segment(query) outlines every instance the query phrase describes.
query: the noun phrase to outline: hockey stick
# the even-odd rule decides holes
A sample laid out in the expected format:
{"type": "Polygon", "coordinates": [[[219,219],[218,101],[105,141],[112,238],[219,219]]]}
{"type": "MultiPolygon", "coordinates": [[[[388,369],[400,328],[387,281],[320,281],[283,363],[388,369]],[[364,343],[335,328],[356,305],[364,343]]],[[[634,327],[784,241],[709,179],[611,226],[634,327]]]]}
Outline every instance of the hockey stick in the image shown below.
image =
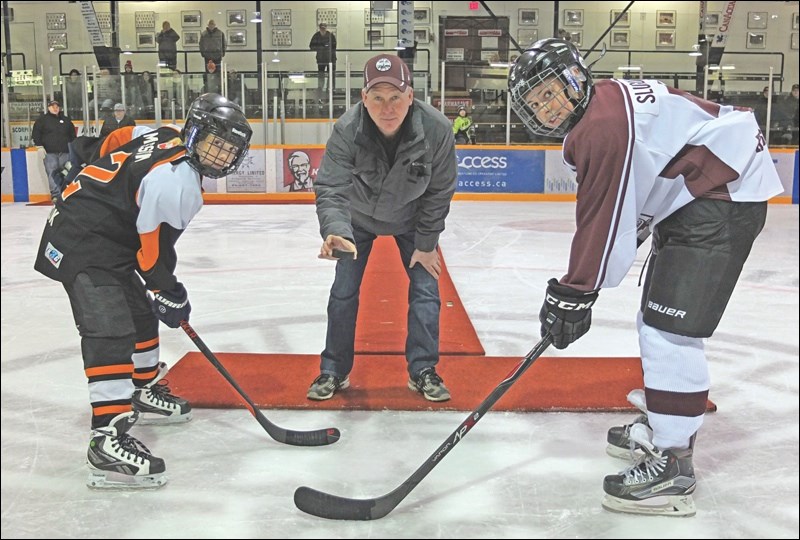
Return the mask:
{"type": "Polygon", "coordinates": [[[466,435],[484,415],[540,356],[552,342],[552,336],[548,333],[489,395],[433,453],[405,482],[391,492],[380,497],[368,499],[352,499],[324,493],[307,487],[300,487],[295,491],[294,498],[295,505],[301,510],[309,514],[328,519],[351,520],[368,520],[379,519],[389,514],[466,435]]]}
{"type": "Polygon", "coordinates": [[[332,444],[340,439],[340,431],[336,428],[330,428],[311,431],[297,431],[284,429],[274,424],[264,416],[221,363],[200,338],[187,321],[181,321],[180,325],[202,353],[217,370],[245,401],[250,412],[273,439],[282,443],[298,446],[319,446],[332,444]]]}

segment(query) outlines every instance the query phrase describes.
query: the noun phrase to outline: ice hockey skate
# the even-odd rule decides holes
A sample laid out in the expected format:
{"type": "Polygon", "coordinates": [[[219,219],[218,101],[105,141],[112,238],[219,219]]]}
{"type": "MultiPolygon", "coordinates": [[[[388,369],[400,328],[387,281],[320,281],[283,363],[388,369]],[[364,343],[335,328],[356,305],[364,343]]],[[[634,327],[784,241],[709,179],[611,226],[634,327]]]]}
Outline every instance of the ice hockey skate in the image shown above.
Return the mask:
{"type": "Polygon", "coordinates": [[[163,459],[153,456],[141,442],[127,433],[137,420],[139,414],[135,411],[120,414],[113,418],[109,426],[93,429],[87,455],[87,464],[90,470],[86,486],[95,489],[156,489],[166,484],[165,465],[163,459]]]}
{"type": "MultiPolygon", "coordinates": [[[[640,447],[631,441],[630,436],[630,429],[637,424],[642,424],[650,430],[647,414],[645,394],[643,389],[636,389],[629,392],[626,399],[633,405],[643,413],[634,419],[632,423],[621,426],[614,426],[609,429],[607,435],[607,443],[606,452],[612,457],[634,461],[643,455],[644,453],[640,447]]],[[[650,431],[650,437],[648,440],[652,440],[652,431],[650,431]]]]}
{"type": "Polygon", "coordinates": [[[695,515],[696,511],[692,495],[696,484],[692,461],[692,448],[659,451],[650,441],[650,435],[644,424],[634,424],[630,430],[630,439],[642,449],[643,454],[638,461],[618,474],[605,476],[603,487],[606,495],[602,503],[603,507],[614,512],[689,517],[695,515]]]}
{"type": "Polygon", "coordinates": [[[188,401],[172,394],[166,380],[162,379],[168,372],[167,364],[161,361],[158,373],[154,379],[143,387],[135,390],[132,399],[133,408],[140,413],[140,424],[144,425],[157,424],[170,424],[186,422],[192,419],[191,406],[188,401]]]}

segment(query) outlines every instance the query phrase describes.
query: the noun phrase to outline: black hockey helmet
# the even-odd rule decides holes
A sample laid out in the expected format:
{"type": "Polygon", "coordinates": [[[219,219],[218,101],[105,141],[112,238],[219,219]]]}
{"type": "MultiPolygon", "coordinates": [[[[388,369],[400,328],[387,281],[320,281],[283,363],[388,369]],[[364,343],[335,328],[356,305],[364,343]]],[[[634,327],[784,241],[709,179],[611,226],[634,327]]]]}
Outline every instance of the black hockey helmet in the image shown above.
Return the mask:
{"type": "Polygon", "coordinates": [[[509,73],[508,83],[512,109],[531,132],[537,135],[553,137],[561,137],[567,134],[584,114],[591,98],[593,83],[591,73],[579,51],[571,42],[555,38],[548,38],[536,42],[519,57],[509,73]],[[530,101],[526,98],[531,90],[538,87],[546,87],[556,84],[553,92],[545,92],[538,97],[542,99],[530,101]],[[563,110],[570,103],[573,110],[566,114],[563,110]],[[548,115],[554,118],[552,122],[540,118],[548,115]],[[541,114],[537,118],[537,110],[541,114]]]}
{"type": "Polygon", "coordinates": [[[190,106],[182,133],[190,165],[204,177],[219,178],[234,172],[242,162],[248,151],[252,130],[241,108],[235,103],[216,93],[206,93],[195,99],[190,106]],[[214,146],[209,150],[201,151],[198,145],[209,133],[237,147],[232,155],[221,154],[218,147],[214,146]]]}

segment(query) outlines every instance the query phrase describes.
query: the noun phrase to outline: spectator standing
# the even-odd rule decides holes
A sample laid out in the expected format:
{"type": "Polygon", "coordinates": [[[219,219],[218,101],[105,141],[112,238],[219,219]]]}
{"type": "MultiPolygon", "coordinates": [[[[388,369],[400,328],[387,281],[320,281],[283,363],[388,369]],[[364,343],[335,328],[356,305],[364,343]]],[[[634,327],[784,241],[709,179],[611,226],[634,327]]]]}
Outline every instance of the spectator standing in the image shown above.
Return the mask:
{"type": "Polygon", "coordinates": [[[83,81],[79,70],[72,68],[65,82],[66,90],[66,101],[65,105],[66,113],[70,118],[79,119],[83,119],[83,102],[84,90],[83,81]]]}
{"type": "Polygon", "coordinates": [[[451,395],[436,370],[439,359],[439,322],[441,305],[438,280],[442,270],[437,247],[456,187],[457,166],[454,140],[450,121],[440,111],[413,97],[411,73],[403,60],[394,55],[381,54],[370,59],[365,65],[362,101],[347,111],[334,125],[314,186],[317,213],[323,242],[318,258],[338,261],[327,307],[328,322],[325,348],[321,355],[320,373],[306,393],[309,400],[325,400],[349,386],[349,374],[353,366],[355,333],[361,283],[373,243],[377,236],[393,236],[409,279],[406,354],[409,389],[422,394],[425,399],[437,402],[449,400],[451,395]],[[338,259],[336,250],[350,252],[350,258],[338,259]]]}
{"type": "Polygon", "coordinates": [[[132,63],[129,59],[125,65],[122,77],[125,88],[125,99],[128,109],[129,110],[138,112],[142,106],[140,77],[133,70],[132,63]]]}
{"type": "Polygon", "coordinates": [[[336,54],[337,43],[335,35],[327,30],[327,25],[323,22],[318,25],[319,30],[312,37],[309,46],[311,50],[316,51],[316,62],[318,66],[318,92],[321,98],[324,91],[326,79],[330,76],[330,80],[331,88],[335,89],[335,76],[337,55],[336,54]],[[332,70],[329,74],[329,64],[332,64],[332,70]]]}
{"type": "Polygon", "coordinates": [[[150,72],[146,70],[141,73],[141,78],[139,82],[142,101],[144,111],[147,118],[152,118],[154,113],[154,101],[156,93],[155,86],[155,79],[150,72]]]}
{"type": "MultiPolygon", "coordinates": [[[[207,24],[207,28],[202,32],[199,43],[199,51],[204,60],[207,74],[208,72],[211,61],[214,67],[218,70],[226,51],[225,34],[217,28],[214,20],[210,19],[207,24]]],[[[219,75],[217,72],[216,76],[218,79],[219,75]]]]}
{"type": "Polygon", "coordinates": [[[134,119],[126,114],[125,106],[121,103],[116,103],[113,108],[113,116],[105,120],[101,129],[100,136],[101,138],[106,136],[117,129],[128,126],[136,126],[136,123],[134,119]]]}
{"type": "Polygon", "coordinates": [[[167,66],[170,70],[177,71],[177,42],[181,39],[176,31],[172,29],[169,21],[163,21],[162,26],[162,30],[156,35],[156,41],[158,45],[159,62],[163,65],[167,66]]]}
{"type": "Polygon", "coordinates": [[[60,173],[69,161],[69,143],[76,138],[75,127],[72,122],[61,110],[60,103],[56,100],[50,100],[47,107],[47,111],[36,120],[32,129],[32,139],[35,145],[43,147],[45,152],[44,165],[48,181],[51,199],[54,203],[61,193],[63,178],[60,173]]]}

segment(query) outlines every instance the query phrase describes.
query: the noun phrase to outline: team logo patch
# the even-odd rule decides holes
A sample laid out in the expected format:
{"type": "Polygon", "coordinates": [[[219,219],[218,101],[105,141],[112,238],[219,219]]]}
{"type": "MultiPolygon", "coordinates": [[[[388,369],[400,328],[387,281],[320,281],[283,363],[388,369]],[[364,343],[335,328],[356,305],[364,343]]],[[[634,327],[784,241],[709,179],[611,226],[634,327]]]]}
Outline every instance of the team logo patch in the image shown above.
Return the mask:
{"type": "Polygon", "coordinates": [[[157,145],[157,149],[164,150],[179,146],[182,144],[181,139],[176,137],[166,142],[157,145]]]}
{"type": "Polygon", "coordinates": [[[383,72],[387,71],[391,69],[392,65],[391,61],[385,58],[382,58],[377,61],[375,66],[378,71],[383,72]]]}
{"type": "Polygon", "coordinates": [[[63,259],[63,254],[58,250],[49,242],[48,242],[44,252],[45,257],[58,269],[63,259]]]}

